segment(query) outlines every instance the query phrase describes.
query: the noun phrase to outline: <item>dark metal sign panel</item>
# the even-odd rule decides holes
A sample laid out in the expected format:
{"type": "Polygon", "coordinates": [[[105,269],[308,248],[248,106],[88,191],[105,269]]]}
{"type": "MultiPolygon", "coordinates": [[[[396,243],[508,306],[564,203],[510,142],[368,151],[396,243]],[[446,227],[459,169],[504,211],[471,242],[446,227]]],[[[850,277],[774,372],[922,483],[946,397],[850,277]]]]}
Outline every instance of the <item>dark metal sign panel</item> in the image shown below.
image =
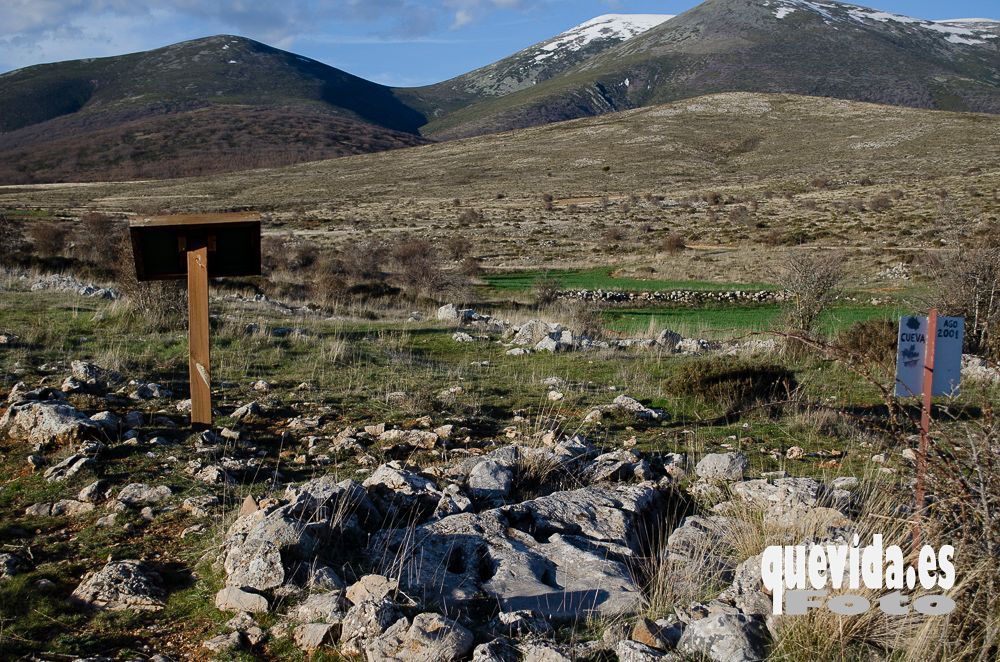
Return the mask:
{"type": "Polygon", "coordinates": [[[182,279],[187,277],[187,251],[205,246],[208,250],[208,277],[252,276],[261,274],[261,223],[257,215],[239,214],[215,214],[153,217],[130,222],[130,233],[137,276],[140,281],[182,279]]]}

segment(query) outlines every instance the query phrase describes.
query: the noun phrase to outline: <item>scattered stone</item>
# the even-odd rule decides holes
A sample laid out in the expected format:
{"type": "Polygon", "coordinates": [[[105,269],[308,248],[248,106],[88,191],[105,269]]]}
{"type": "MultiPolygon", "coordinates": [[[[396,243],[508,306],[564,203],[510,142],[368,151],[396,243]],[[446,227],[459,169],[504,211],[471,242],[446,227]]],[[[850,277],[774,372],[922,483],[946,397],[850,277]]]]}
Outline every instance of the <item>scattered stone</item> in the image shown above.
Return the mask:
{"type": "MultiPolygon", "coordinates": [[[[323,593],[313,593],[301,604],[292,611],[291,616],[294,620],[304,623],[325,623],[333,625],[338,625],[342,622],[345,610],[342,598],[343,591],[323,593]]],[[[338,631],[336,637],[339,638],[339,629],[338,631]]]]}
{"type": "Polygon", "coordinates": [[[664,420],[667,416],[665,412],[652,409],[643,405],[637,400],[626,395],[620,395],[613,400],[611,407],[612,409],[632,415],[638,419],[654,421],[664,420]]]}
{"type": "Polygon", "coordinates": [[[363,655],[372,641],[383,634],[387,628],[398,620],[398,611],[393,603],[386,599],[376,602],[368,601],[352,606],[348,611],[342,623],[340,652],[344,655],[363,655]]]}
{"type": "Polygon", "coordinates": [[[834,479],[831,483],[831,487],[834,489],[848,490],[855,489],[860,483],[858,478],[850,476],[843,476],[834,479]]]}
{"type": "Polygon", "coordinates": [[[0,580],[17,575],[22,567],[22,562],[20,558],[10,553],[0,552],[0,580]]]}
{"type": "Polygon", "coordinates": [[[436,613],[423,613],[414,617],[412,623],[405,617],[400,619],[390,627],[372,643],[370,648],[366,651],[368,662],[377,662],[390,659],[405,662],[450,662],[464,656],[473,648],[474,638],[471,632],[461,625],[436,613]]]}
{"type": "Polygon", "coordinates": [[[202,643],[202,647],[207,650],[214,653],[224,653],[240,649],[243,645],[243,638],[241,632],[233,632],[226,634],[221,634],[202,643]]]}
{"type": "Polygon", "coordinates": [[[628,640],[623,640],[618,642],[614,649],[617,656],[618,662],[654,662],[663,659],[664,655],[663,652],[638,641],[628,640]]]}
{"type": "Polygon", "coordinates": [[[501,611],[493,620],[488,627],[491,631],[497,632],[509,637],[523,637],[533,635],[546,635],[553,632],[553,627],[541,614],[532,610],[521,610],[510,612],[501,611]]]}
{"type": "Polygon", "coordinates": [[[798,446],[791,446],[786,452],[785,457],[789,460],[793,460],[802,459],[805,455],[804,449],[798,446]]]}
{"type": "Polygon", "coordinates": [[[467,485],[472,496],[478,499],[500,501],[506,498],[512,488],[514,475],[511,468],[491,459],[487,459],[476,464],[470,472],[467,481],[467,485]]]}
{"type": "Polygon", "coordinates": [[[48,482],[61,482],[70,480],[79,475],[86,472],[93,472],[96,466],[96,462],[92,459],[81,454],[73,454],[45,471],[43,475],[48,482]]]}
{"type": "Polygon", "coordinates": [[[323,623],[311,623],[299,625],[295,628],[294,635],[296,646],[305,651],[310,652],[318,649],[326,645],[333,643],[337,634],[335,626],[323,623]]]}
{"type": "Polygon", "coordinates": [[[740,614],[722,614],[691,621],[687,626],[678,644],[678,650],[682,653],[711,660],[715,662],[755,662],[766,658],[769,638],[763,621],[740,614]]]}
{"type": "Polygon", "coordinates": [[[252,593],[230,586],[222,589],[216,594],[215,601],[216,607],[223,611],[228,611],[254,613],[266,613],[269,608],[268,600],[262,595],[252,593]]]}
{"type": "Polygon", "coordinates": [[[207,495],[203,496],[189,497],[182,502],[181,509],[195,517],[200,518],[208,517],[211,513],[211,509],[219,505],[220,502],[218,497],[207,495]]]}
{"type": "Polygon", "coordinates": [[[104,500],[107,496],[107,492],[108,488],[106,483],[102,480],[98,480],[93,482],[81,489],[77,497],[79,501],[90,503],[98,503],[104,500]]]}
{"type": "Polygon", "coordinates": [[[749,466],[749,462],[744,454],[736,452],[709,454],[703,457],[696,467],[695,472],[698,477],[708,480],[737,481],[742,479],[749,466]]]}
{"type": "Polygon", "coordinates": [[[169,398],[172,396],[172,392],[168,389],[156,383],[137,383],[133,391],[130,395],[131,399],[139,401],[169,398]]]}
{"type": "Polygon", "coordinates": [[[100,427],[70,405],[57,402],[40,402],[31,400],[12,403],[0,420],[0,431],[13,439],[34,444],[36,448],[73,444],[94,438],[100,431],[100,427]]]}
{"type": "Polygon", "coordinates": [[[353,604],[357,605],[363,602],[378,602],[389,597],[398,590],[399,582],[381,575],[365,575],[346,590],[346,597],[353,604]]]}
{"type": "Polygon", "coordinates": [[[117,611],[123,610],[158,611],[164,607],[162,600],[165,594],[160,576],[148,568],[141,561],[131,560],[110,562],[99,571],[87,573],[72,595],[73,599],[96,608],[117,611]]]}
{"type": "Polygon", "coordinates": [[[258,402],[254,401],[240,407],[235,410],[231,416],[236,422],[250,422],[263,419],[265,416],[265,410],[258,402]]]}
{"type": "Polygon", "coordinates": [[[378,467],[362,484],[379,510],[387,516],[404,516],[408,513],[413,513],[418,519],[423,519],[433,513],[443,495],[431,480],[405,469],[399,463],[393,462],[378,467]]]}
{"type": "Polygon", "coordinates": [[[51,505],[51,516],[58,516],[77,517],[92,512],[95,508],[94,504],[71,499],[62,499],[51,505]]]}
{"type": "Polygon", "coordinates": [[[127,506],[135,508],[142,506],[159,504],[169,499],[172,495],[171,489],[165,485],[151,487],[145,484],[139,483],[132,483],[125,486],[118,494],[117,500],[127,506]]]}
{"type": "Polygon", "coordinates": [[[29,506],[25,509],[25,515],[29,517],[47,517],[52,515],[52,503],[40,502],[40,503],[36,503],[29,506]]]}

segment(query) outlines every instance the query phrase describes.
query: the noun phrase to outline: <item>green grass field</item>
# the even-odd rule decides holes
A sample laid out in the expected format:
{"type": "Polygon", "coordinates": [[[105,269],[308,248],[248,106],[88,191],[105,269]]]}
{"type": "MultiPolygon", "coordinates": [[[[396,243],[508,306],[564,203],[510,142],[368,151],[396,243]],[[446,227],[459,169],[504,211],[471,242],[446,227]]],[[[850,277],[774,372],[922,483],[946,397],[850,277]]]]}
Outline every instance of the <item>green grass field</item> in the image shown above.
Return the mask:
{"type": "MultiPolygon", "coordinates": [[[[754,306],[706,308],[663,308],[617,309],[605,311],[604,315],[610,329],[626,333],[643,332],[652,329],[670,329],[682,334],[700,337],[719,338],[733,337],[747,332],[771,330],[780,326],[782,307],[778,305],[760,305],[754,306]]],[[[820,324],[823,333],[832,334],[848,327],[855,323],[878,318],[893,319],[902,312],[895,308],[864,305],[834,307],[823,315],[820,324]]]]}
{"type": "Polygon", "coordinates": [[[666,280],[614,277],[614,267],[597,267],[597,268],[574,270],[554,270],[546,271],[536,270],[499,273],[487,275],[482,277],[492,289],[507,292],[529,291],[539,279],[550,278],[558,282],[566,289],[645,291],[691,290],[696,291],[724,291],[733,290],[756,291],[778,289],[773,285],[762,283],[740,283],[680,280],[666,280]]]}

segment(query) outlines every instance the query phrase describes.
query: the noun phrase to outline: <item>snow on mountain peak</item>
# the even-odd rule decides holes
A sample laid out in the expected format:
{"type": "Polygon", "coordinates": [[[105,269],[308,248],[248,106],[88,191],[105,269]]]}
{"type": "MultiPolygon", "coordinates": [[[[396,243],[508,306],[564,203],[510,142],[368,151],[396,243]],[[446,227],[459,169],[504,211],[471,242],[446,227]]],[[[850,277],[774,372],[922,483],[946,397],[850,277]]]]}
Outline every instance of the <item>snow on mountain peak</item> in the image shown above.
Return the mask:
{"type": "Polygon", "coordinates": [[[873,23],[894,24],[900,26],[913,27],[935,32],[952,44],[971,45],[986,44],[985,40],[998,38],[991,31],[999,22],[988,19],[954,19],[943,21],[931,21],[840,2],[821,2],[813,0],[766,0],[763,5],[774,8],[775,18],[783,19],[798,10],[810,11],[821,16],[826,24],[847,21],[869,25],[873,23]]]}
{"type": "Polygon", "coordinates": [[[674,17],[674,15],[656,14],[606,14],[592,19],[556,36],[539,47],[541,52],[535,57],[536,61],[544,60],[559,51],[577,51],[600,39],[613,39],[624,41],[651,29],[674,17]]]}

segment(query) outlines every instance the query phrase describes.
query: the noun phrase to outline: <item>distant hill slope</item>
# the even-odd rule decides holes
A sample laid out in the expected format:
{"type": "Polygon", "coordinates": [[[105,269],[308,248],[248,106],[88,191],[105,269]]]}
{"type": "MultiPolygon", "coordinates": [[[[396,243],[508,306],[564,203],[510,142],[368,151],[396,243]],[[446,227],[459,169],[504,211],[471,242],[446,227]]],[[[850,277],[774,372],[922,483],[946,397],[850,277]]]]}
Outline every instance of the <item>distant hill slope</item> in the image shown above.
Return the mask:
{"type": "Polygon", "coordinates": [[[936,109],[1000,113],[1000,24],[984,20],[932,22],[830,1],[784,0],[707,0],[695,8],[591,58],[559,76],[499,98],[489,98],[433,120],[421,131],[437,138],[452,138],[616,111],[721,91],[752,91],[794,93],[936,109]]]}
{"type": "Polygon", "coordinates": [[[330,205],[380,219],[397,216],[401,199],[420,209],[444,208],[444,216],[397,218],[401,225],[452,223],[457,213],[452,200],[495,208],[497,223],[508,223],[518,200],[530,200],[529,207],[540,209],[543,194],[574,198],[628,197],[654,193],[677,199],[725,186],[771,191],[802,190],[817,176],[843,182],[871,178],[890,186],[909,181],[922,181],[929,191],[945,186],[943,178],[955,176],[960,187],[975,172],[986,181],[1000,173],[1000,115],[939,112],[803,96],[727,93],[518,131],[274,169],[168,181],[0,189],[0,206],[25,204],[56,208],[93,208],[127,211],[213,211],[241,207],[281,210],[316,209],[330,205]]]}
{"type": "Polygon", "coordinates": [[[269,165],[287,163],[289,158],[322,158],[421,143],[416,133],[425,120],[420,113],[401,102],[392,90],[309,59],[240,37],[216,36],[182,43],[142,53],[33,66],[0,76],[0,155],[9,162],[0,175],[7,182],[105,178],[132,172],[139,176],[165,176],[170,172],[189,174],[233,169],[232,155],[242,152],[240,161],[269,165]],[[268,160],[281,146],[285,155],[276,161],[268,160]],[[169,132],[179,132],[177,141],[169,132]]]}

